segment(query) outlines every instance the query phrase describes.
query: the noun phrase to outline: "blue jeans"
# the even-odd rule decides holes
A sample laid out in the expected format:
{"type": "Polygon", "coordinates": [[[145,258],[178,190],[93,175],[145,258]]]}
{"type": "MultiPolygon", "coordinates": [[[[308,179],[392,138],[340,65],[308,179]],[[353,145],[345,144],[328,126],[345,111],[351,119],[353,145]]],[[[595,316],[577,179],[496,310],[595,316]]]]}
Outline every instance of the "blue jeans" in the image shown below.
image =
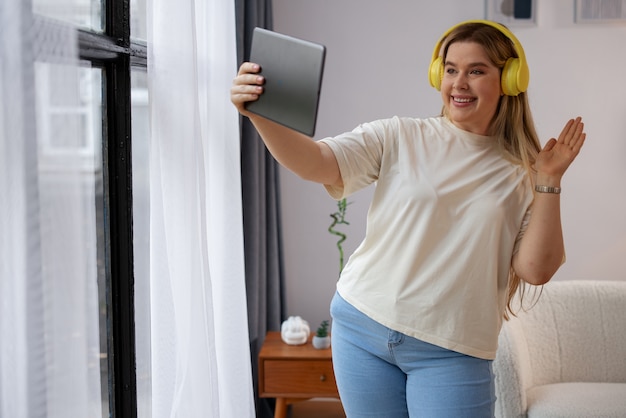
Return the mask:
{"type": "Polygon", "coordinates": [[[341,400],[348,418],[374,417],[383,418],[423,417],[428,418],[492,418],[494,414],[495,394],[492,361],[468,356],[427,343],[392,330],[371,319],[352,306],[336,293],[331,303],[332,329],[332,354],[335,375],[341,400]]]}

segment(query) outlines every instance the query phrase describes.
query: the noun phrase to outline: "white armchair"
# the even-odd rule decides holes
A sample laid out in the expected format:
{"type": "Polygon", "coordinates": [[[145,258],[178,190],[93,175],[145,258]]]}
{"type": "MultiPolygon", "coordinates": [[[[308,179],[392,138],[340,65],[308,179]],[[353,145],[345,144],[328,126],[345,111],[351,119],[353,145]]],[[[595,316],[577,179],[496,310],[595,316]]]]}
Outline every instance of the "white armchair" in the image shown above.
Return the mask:
{"type": "Polygon", "coordinates": [[[626,417],[626,281],[555,281],[546,284],[536,305],[505,322],[499,340],[499,346],[494,366],[496,390],[496,418],[540,418],[595,418],[626,417]]]}

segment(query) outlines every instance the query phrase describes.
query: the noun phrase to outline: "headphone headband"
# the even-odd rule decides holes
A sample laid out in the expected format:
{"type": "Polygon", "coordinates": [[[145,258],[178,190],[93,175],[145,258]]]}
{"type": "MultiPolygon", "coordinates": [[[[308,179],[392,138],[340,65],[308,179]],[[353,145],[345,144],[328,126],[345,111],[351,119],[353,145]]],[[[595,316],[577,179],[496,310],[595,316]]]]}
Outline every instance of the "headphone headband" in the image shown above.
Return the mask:
{"type": "Polygon", "coordinates": [[[441,48],[449,34],[459,27],[468,24],[476,23],[490,26],[498,30],[510,40],[518,57],[512,57],[508,59],[502,71],[501,84],[504,94],[511,96],[515,96],[527,90],[529,82],[529,70],[524,51],[519,41],[512,32],[503,25],[496,22],[485,20],[467,20],[451,27],[441,36],[434,49],[429,70],[429,78],[430,84],[440,91],[444,68],[443,58],[440,55],[441,48]]]}

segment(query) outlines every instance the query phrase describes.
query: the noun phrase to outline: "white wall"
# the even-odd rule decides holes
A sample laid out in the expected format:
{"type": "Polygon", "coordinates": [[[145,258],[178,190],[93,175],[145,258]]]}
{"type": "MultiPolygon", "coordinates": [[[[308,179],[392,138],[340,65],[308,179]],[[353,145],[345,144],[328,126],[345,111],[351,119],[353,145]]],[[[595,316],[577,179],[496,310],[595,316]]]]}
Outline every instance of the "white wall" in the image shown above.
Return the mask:
{"type": "MultiPolygon", "coordinates": [[[[538,3],[536,27],[512,29],[525,48],[531,71],[529,94],[536,124],[543,142],[558,134],[568,118],[581,115],[585,120],[588,139],[581,155],[567,173],[563,181],[562,210],[568,260],[554,279],[597,279],[626,280],[626,127],[626,79],[623,75],[626,64],[626,24],[598,25],[574,24],[574,0],[552,0],[538,3]]],[[[484,2],[480,0],[441,0],[437,2],[420,2],[412,0],[274,0],[274,29],[280,32],[325,44],[328,49],[316,139],[350,130],[359,123],[393,115],[425,117],[438,114],[441,107],[439,93],[428,85],[427,71],[434,44],[446,29],[459,21],[484,17],[484,2]]],[[[334,292],[338,269],[338,257],[333,238],[326,230],[337,205],[320,186],[304,181],[282,169],[281,183],[287,302],[287,314],[302,316],[314,325],[329,317],[328,306],[334,292]]],[[[372,192],[371,188],[349,197],[348,219],[350,223],[346,252],[351,254],[364,235],[366,212],[372,192]]]]}

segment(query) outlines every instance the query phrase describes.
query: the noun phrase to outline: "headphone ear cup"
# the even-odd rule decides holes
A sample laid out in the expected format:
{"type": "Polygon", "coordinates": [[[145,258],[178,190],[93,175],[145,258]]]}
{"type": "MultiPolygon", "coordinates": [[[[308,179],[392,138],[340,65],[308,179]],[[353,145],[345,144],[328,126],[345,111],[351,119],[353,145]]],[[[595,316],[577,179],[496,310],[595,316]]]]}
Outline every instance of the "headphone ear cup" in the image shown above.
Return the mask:
{"type": "Polygon", "coordinates": [[[442,82],[444,68],[443,63],[443,57],[439,56],[431,62],[429,69],[429,79],[431,86],[439,90],[441,89],[441,80],[442,82]]]}
{"type": "Polygon", "coordinates": [[[525,86],[520,86],[519,80],[520,72],[520,60],[517,58],[509,58],[505,64],[502,70],[501,81],[501,86],[504,94],[510,96],[515,96],[519,95],[523,91],[525,91],[525,86]]]}

